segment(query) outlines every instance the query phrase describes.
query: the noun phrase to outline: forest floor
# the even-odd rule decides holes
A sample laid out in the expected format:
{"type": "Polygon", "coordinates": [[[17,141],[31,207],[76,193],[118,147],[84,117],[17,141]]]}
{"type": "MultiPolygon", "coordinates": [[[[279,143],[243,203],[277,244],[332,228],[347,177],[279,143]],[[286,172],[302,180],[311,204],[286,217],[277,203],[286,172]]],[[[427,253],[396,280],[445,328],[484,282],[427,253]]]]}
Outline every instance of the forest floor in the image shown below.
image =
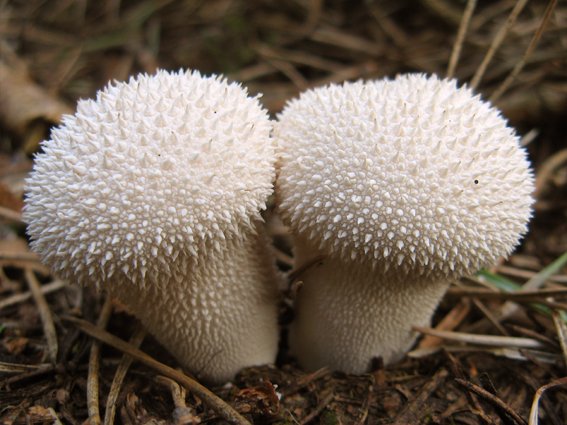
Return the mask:
{"type": "MultiPolygon", "coordinates": [[[[46,424],[187,424],[219,422],[223,414],[195,392],[185,390],[178,366],[124,309],[91,289],[61,281],[30,251],[21,215],[24,180],[33,167],[33,155],[64,113],[74,113],[76,101],[92,97],[111,80],[121,81],[139,72],[154,73],[156,69],[196,68],[206,74],[220,73],[246,86],[251,94],[263,93],[262,104],[275,116],[289,99],[309,88],[349,80],[391,77],[404,71],[453,76],[499,107],[526,145],[536,174],[534,215],[529,232],[516,252],[490,270],[454,283],[434,316],[432,328],[449,332],[446,338],[424,335],[402,364],[385,367],[378,362],[371,374],[353,375],[325,370],[305,374],[288,355],[284,341],[276,365],[243,370],[230,385],[210,389],[250,422],[290,424],[537,424],[567,424],[567,6],[566,2],[509,0],[481,1],[474,10],[461,44],[456,42],[466,6],[473,1],[445,0],[324,1],[318,0],[0,0],[0,416],[3,425],[46,424]],[[69,315],[97,324],[107,319],[106,331],[136,346],[157,360],[158,366],[126,361],[122,351],[104,344],[101,349],[83,325],[62,318],[69,315]],[[500,336],[495,347],[471,337],[500,336]],[[522,348],[521,341],[540,341],[541,349],[522,348]],[[465,341],[454,342],[452,332],[465,333],[465,341]],[[451,60],[455,45],[462,47],[458,61],[451,60]],[[165,364],[178,370],[164,378],[165,364]],[[125,374],[120,384],[113,383],[119,370],[125,374]]],[[[290,270],[291,239],[270,208],[266,214],[267,228],[275,242],[282,271],[290,270]]],[[[102,339],[104,325],[90,332],[102,339]]]]}

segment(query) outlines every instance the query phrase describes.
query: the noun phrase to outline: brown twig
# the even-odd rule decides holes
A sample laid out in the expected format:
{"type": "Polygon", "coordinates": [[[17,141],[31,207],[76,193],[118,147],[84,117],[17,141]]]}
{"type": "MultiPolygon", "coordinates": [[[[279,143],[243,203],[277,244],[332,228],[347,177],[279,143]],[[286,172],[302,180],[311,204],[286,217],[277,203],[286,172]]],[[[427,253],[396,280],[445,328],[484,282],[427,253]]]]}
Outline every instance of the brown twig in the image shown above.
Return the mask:
{"type": "Polygon", "coordinates": [[[319,28],[314,30],[310,37],[314,41],[350,50],[364,53],[371,56],[380,55],[382,52],[378,45],[364,38],[353,35],[339,30],[335,28],[319,28]]]}
{"type": "Polygon", "coordinates": [[[567,162],[567,149],[563,149],[550,156],[539,166],[537,176],[536,175],[534,198],[539,199],[543,198],[547,191],[552,176],[557,170],[567,162]]]}
{"type": "Polygon", "coordinates": [[[263,48],[259,51],[263,56],[272,56],[275,58],[280,58],[297,64],[319,69],[329,72],[340,72],[342,68],[341,64],[303,51],[280,48],[273,46],[266,48],[262,46],[257,49],[263,48]]]}
{"type": "MultiPolygon", "coordinates": [[[[450,331],[456,328],[463,321],[470,311],[471,303],[470,298],[463,298],[443,319],[436,327],[435,329],[440,330],[450,331]]],[[[417,348],[433,347],[442,343],[443,339],[441,338],[427,335],[422,338],[417,348]]]]}
{"type": "MultiPolygon", "coordinates": [[[[19,294],[16,294],[1,301],[0,302],[0,310],[5,308],[25,301],[33,297],[33,293],[30,291],[19,294]]],[[[40,290],[41,294],[45,295],[54,292],[67,286],[67,282],[62,280],[56,280],[54,281],[40,286],[40,290]]]]}
{"type": "Polygon", "coordinates": [[[496,407],[498,412],[503,411],[512,418],[517,424],[522,425],[528,425],[526,421],[522,418],[515,412],[505,403],[499,398],[489,392],[478,386],[470,382],[460,379],[456,378],[455,380],[458,384],[462,386],[471,392],[483,398],[492,404],[496,407]]]}
{"type": "Polygon", "coordinates": [[[0,207],[0,219],[1,219],[14,222],[21,224],[26,224],[22,217],[21,213],[12,209],[1,206],[0,207]]]}
{"type": "Polygon", "coordinates": [[[539,416],[539,401],[545,391],[550,388],[557,386],[567,385],[567,377],[559,379],[541,387],[537,391],[533,401],[529,418],[529,425],[537,425],[539,416]]]}
{"type": "Polygon", "coordinates": [[[58,344],[56,331],[49,306],[44,296],[41,291],[41,286],[34,273],[32,270],[25,268],[25,279],[33,295],[42,323],[47,343],[49,356],[50,360],[53,364],[57,364],[57,358],[58,344]]]}
{"type": "Polygon", "coordinates": [[[448,296],[463,297],[468,297],[472,296],[483,299],[508,300],[518,302],[523,301],[528,302],[532,302],[536,299],[558,296],[567,296],[567,289],[545,289],[529,291],[496,291],[484,289],[457,287],[451,287],[447,293],[448,296]]]}
{"type": "Polygon", "coordinates": [[[507,77],[493,94],[490,96],[489,101],[496,102],[516,78],[535,49],[551,16],[551,15],[557,4],[557,0],[551,0],[545,12],[540,26],[534,35],[523,57],[516,65],[507,77]]]}
{"type": "Polygon", "coordinates": [[[299,425],[305,425],[311,421],[321,413],[325,408],[327,406],[331,403],[334,397],[334,393],[331,391],[321,400],[313,411],[309,413],[306,417],[302,419],[299,425]]]}
{"type": "Polygon", "coordinates": [[[80,330],[95,338],[120,350],[146,365],[154,369],[160,373],[176,381],[198,397],[214,411],[217,415],[231,424],[244,425],[250,425],[250,423],[230,406],[210,391],[197,382],[172,368],[160,363],[143,352],[124,341],[114,336],[83,320],[70,316],[63,316],[62,319],[72,323],[80,330]]]}
{"type": "Polygon", "coordinates": [[[330,374],[329,368],[322,368],[312,374],[306,376],[294,384],[290,386],[284,388],[279,391],[283,398],[288,397],[296,393],[302,389],[306,387],[312,382],[318,379],[330,374]]]}
{"type": "Polygon", "coordinates": [[[488,51],[485,56],[482,62],[478,67],[469,85],[472,89],[476,90],[492,58],[504,39],[508,31],[515,21],[517,17],[524,7],[528,0],[518,0],[510,14],[505,24],[501,28],[492,41],[488,51]]]}
{"type": "Polygon", "coordinates": [[[522,334],[530,338],[533,338],[541,341],[549,345],[554,347],[559,348],[559,344],[556,343],[553,339],[549,338],[543,334],[537,332],[533,330],[528,329],[512,324],[506,326],[518,333],[522,334]]]}
{"type": "MultiPolygon", "coordinates": [[[[107,400],[105,417],[104,420],[104,425],[113,425],[116,408],[116,400],[117,400],[121,390],[123,381],[125,377],[130,365],[133,360],[131,356],[124,354],[115,374],[109,393],[107,400]]],[[[139,322],[136,329],[135,329],[129,342],[134,348],[139,348],[146,334],[146,329],[139,322]]]]}
{"type": "MultiPolygon", "coordinates": [[[[87,384],[87,406],[89,418],[89,425],[100,425],[101,421],[99,407],[99,374],[100,352],[102,344],[100,341],[96,340],[92,343],[89,362],[87,384]]],[[[113,310],[112,299],[108,296],[103,305],[97,324],[100,329],[105,329],[110,319],[113,310]]]]}
{"type": "MultiPolygon", "coordinates": [[[[495,267],[495,271],[499,274],[511,276],[520,278],[525,280],[529,280],[538,274],[538,272],[530,270],[514,267],[504,265],[500,265],[495,267]]],[[[559,283],[567,283],[567,275],[557,275],[557,274],[550,277],[549,280],[550,282],[559,283]]],[[[541,164],[538,169],[538,177],[541,172],[541,164]]],[[[567,162],[567,150],[565,150],[565,159],[567,162]]],[[[536,189],[537,191],[537,184],[536,189]]]]}
{"type": "Polygon", "coordinates": [[[472,334],[460,332],[441,331],[429,328],[417,327],[413,327],[414,330],[422,333],[456,341],[482,345],[495,346],[509,346],[519,348],[542,348],[543,344],[539,341],[533,339],[503,336],[483,335],[472,334]]]}
{"type": "Polygon", "coordinates": [[[302,265],[301,267],[297,268],[290,273],[288,277],[290,283],[293,283],[295,281],[300,280],[301,275],[319,262],[325,258],[326,257],[322,255],[316,257],[308,262],[302,265]]]}
{"type": "Polygon", "coordinates": [[[362,413],[360,417],[355,423],[355,425],[363,425],[365,422],[368,416],[369,411],[372,398],[372,394],[374,389],[374,385],[370,384],[367,391],[366,395],[362,403],[361,409],[362,413]]]}
{"type": "Polygon", "coordinates": [[[323,0],[311,0],[310,2],[308,14],[307,19],[302,30],[305,34],[311,33],[316,27],[319,21],[323,5],[323,0]]]}
{"type": "Polygon", "coordinates": [[[563,354],[565,367],[567,368],[567,325],[559,313],[555,310],[551,310],[552,315],[554,323],[556,327],[558,338],[559,339],[563,354]]]}
{"type": "Polygon", "coordinates": [[[460,55],[464,41],[474,10],[476,6],[477,0],[468,0],[466,7],[461,19],[456,39],[454,43],[447,70],[447,78],[453,78],[454,74],[460,55]]]}
{"type": "Polygon", "coordinates": [[[156,376],[155,381],[167,387],[171,391],[174,404],[176,408],[183,407],[187,407],[185,400],[185,388],[181,387],[173,380],[169,378],[162,376],[156,376]]]}
{"type": "Polygon", "coordinates": [[[374,2],[369,8],[371,13],[382,30],[392,41],[398,48],[403,49],[411,43],[411,39],[400,26],[396,24],[394,20],[386,13],[381,10],[378,4],[374,2]]]}
{"type": "Polygon", "coordinates": [[[308,81],[304,78],[298,70],[289,62],[285,60],[266,56],[263,58],[271,65],[280,71],[296,85],[298,89],[302,91],[307,89],[309,85],[308,81]]]}
{"type": "Polygon", "coordinates": [[[462,18],[461,11],[450,2],[446,0],[421,0],[421,2],[433,12],[437,15],[443,19],[448,23],[454,25],[458,25],[462,18]]]}
{"type": "Polygon", "coordinates": [[[185,402],[186,392],[185,388],[178,385],[178,383],[171,379],[163,376],[156,376],[155,380],[162,385],[166,386],[171,392],[175,408],[173,415],[177,425],[187,425],[200,423],[201,419],[197,416],[194,408],[189,408],[185,402]]]}
{"type": "Polygon", "coordinates": [[[40,257],[36,254],[32,252],[20,252],[14,253],[4,252],[0,252],[0,260],[17,261],[22,261],[35,262],[40,263],[41,261],[40,257]]]}
{"type": "Polygon", "coordinates": [[[404,424],[413,423],[419,420],[417,416],[422,406],[429,397],[437,388],[440,385],[444,382],[449,373],[446,369],[443,368],[436,373],[431,380],[424,385],[416,396],[408,403],[405,406],[397,416],[394,422],[396,424],[404,424]]]}
{"type": "Polygon", "coordinates": [[[485,304],[480,301],[477,297],[473,297],[472,300],[475,306],[483,313],[487,320],[491,322],[492,324],[502,335],[509,336],[508,332],[502,325],[499,321],[485,304]]]}
{"type": "Polygon", "coordinates": [[[26,380],[38,377],[39,376],[50,373],[55,373],[57,370],[57,366],[52,364],[47,366],[43,365],[35,370],[28,372],[22,373],[18,375],[2,380],[1,385],[7,387],[13,384],[26,380]]]}

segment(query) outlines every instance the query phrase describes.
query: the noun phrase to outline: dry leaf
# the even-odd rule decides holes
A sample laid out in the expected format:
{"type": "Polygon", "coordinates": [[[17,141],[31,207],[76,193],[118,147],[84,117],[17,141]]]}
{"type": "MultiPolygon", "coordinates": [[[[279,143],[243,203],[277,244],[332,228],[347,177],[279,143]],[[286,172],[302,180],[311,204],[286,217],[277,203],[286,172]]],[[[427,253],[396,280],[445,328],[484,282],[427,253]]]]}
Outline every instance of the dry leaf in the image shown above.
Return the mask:
{"type": "Polygon", "coordinates": [[[63,114],[73,114],[74,110],[60,100],[51,95],[43,88],[34,82],[30,76],[26,66],[5,43],[0,42],[0,118],[9,129],[22,136],[29,130],[30,124],[39,119],[51,124],[59,124],[63,114]]]}

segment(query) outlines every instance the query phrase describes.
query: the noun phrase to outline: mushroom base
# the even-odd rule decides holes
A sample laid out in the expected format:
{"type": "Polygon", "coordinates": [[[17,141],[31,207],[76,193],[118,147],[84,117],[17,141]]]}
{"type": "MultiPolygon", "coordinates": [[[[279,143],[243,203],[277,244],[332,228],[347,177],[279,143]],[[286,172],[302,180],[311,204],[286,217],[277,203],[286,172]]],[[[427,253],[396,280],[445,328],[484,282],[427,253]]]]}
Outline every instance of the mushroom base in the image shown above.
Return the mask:
{"type": "Polygon", "coordinates": [[[290,330],[290,351],[306,371],[313,372],[323,367],[357,374],[369,372],[374,359],[380,357],[386,365],[401,361],[417,339],[417,333],[411,330],[413,326],[428,326],[432,315],[449,285],[447,277],[432,273],[428,276],[401,273],[393,267],[386,271],[378,266],[374,269],[364,264],[327,257],[310,265],[296,279],[304,284],[299,291],[296,302],[295,318],[290,330]]]}
{"type": "Polygon", "coordinates": [[[245,367],[274,363],[277,352],[279,335],[277,322],[278,286],[280,277],[263,235],[248,231],[238,237],[227,238],[219,249],[212,246],[200,250],[198,257],[185,252],[180,252],[174,262],[179,265],[184,263],[188,266],[171,267],[171,274],[160,273],[158,281],[153,281],[148,272],[144,282],[125,279],[119,284],[108,281],[100,283],[100,287],[126,304],[147,328],[149,332],[189,370],[200,380],[207,384],[220,385],[234,378],[235,374],[245,367]],[[180,276],[179,269],[186,269],[186,273],[180,276]]]}

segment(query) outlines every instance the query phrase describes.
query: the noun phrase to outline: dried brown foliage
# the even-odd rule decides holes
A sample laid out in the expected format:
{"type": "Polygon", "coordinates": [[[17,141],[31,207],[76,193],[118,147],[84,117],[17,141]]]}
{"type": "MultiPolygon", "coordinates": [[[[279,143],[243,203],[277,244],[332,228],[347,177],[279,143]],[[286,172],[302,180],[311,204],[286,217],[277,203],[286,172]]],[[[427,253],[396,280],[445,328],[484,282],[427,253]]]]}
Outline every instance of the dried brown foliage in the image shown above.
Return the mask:
{"type": "MultiPolygon", "coordinates": [[[[61,423],[112,422],[110,411],[115,411],[115,421],[129,424],[218,422],[219,414],[209,403],[170,380],[159,376],[155,368],[125,360],[120,352],[103,344],[97,368],[88,367],[93,340],[61,317],[70,314],[97,323],[103,303],[101,295],[57,281],[28,249],[21,217],[23,179],[32,167],[31,155],[50,128],[80,98],[90,98],[111,79],[123,80],[132,74],[165,69],[196,68],[206,73],[222,73],[245,84],[252,93],[262,92],[264,105],[275,114],[290,97],[307,88],[347,79],[378,78],[408,71],[446,74],[466,2],[455,0],[392,1],[246,0],[6,0],[0,2],[0,345],[0,416],[4,424],[61,423]],[[86,394],[95,379],[98,383],[98,397],[86,394]],[[121,387],[111,384],[120,374],[121,387]]],[[[537,173],[535,216],[524,244],[509,261],[491,270],[530,290],[524,294],[496,292],[490,282],[464,279],[452,288],[433,321],[439,331],[465,333],[466,343],[447,342],[457,334],[429,335],[403,364],[385,368],[377,362],[375,371],[361,377],[323,371],[310,375],[297,369],[283,347],[277,367],[244,369],[231,386],[213,390],[252,423],[308,424],[465,423],[514,424],[535,423],[530,411],[537,389],[550,385],[539,401],[539,423],[567,424],[566,347],[567,273],[564,263],[550,273],[537,273],[567,251],[567,5],[562,1],[533,0],[526,3],[508,28],[481,78],[478,70],[513,9],[522,7],[521,0],[479,2],[470,19],[454,74],[462,83],[471,83],[484,98],[499,97],[494,100],[525,140],[536,138],[528,147],[537,173]],[[509,339],[496,340],[497,346],[471,345],[469,334],[521,338],[539,343],[539,348],[513,348],[509,339]],[[514,79],[506,81],[515,68],[519,71],[514,79]],[[504,81],[509,87],[499,95],[504,81]]],[[[138,347],[143,337],[134,320],[116,305],[107,326],[110,332],[138,347]]],[[[289,241],[283,228],[268,211],[268,224],[278,247],[289,254],[289,241]]],[[[166,366],[176,364],[149,336],[140,348],[166,366]]],[[[290,255],[280,254],[283,268],[290,255]]]]}

